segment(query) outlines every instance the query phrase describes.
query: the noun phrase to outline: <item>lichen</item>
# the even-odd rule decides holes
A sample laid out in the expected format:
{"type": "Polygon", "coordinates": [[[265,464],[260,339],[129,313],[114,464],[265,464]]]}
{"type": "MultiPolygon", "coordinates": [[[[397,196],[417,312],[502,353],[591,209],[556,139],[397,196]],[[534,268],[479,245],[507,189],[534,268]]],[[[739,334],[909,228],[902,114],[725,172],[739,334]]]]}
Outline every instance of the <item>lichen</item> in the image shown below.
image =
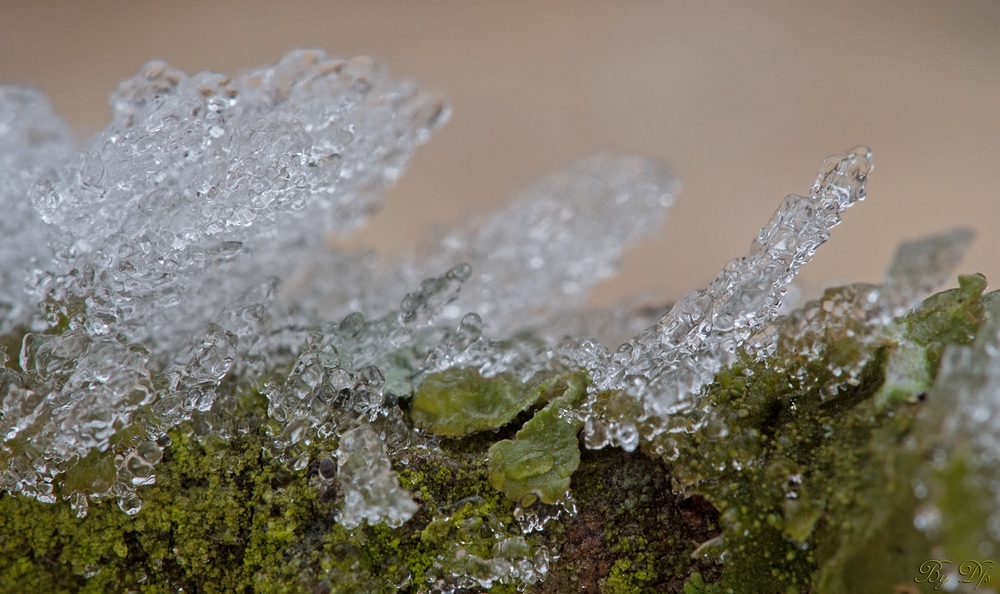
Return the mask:
{"type": "Polygon", "coordinates": [[[509,374],[485,379],[476,368],[452,368],[445,371],[428,376],[417,391],[411,406],[411,416],[416,427],[446,437],[460,437],[487,430],[499,428],[510,422],[522,411],[538,401],[545,385],[534,389],[523,386],[509,374]]]}
{"type": "Polygon", "coordinates": [[[580,458],[578,436],[582,423],[575,415],[572,409],[582,399],[588,382],[582,373],[554,380],[551,385],[561,386],[563,393],[531,418],[518,432],[514,440],[503,440],[492,445],[487,452],[491,484],[513,501],[529,508],[539,500],[543,503],[554,504],[564,497],[570,486],[570,478],[579,466],[580,458]]]}

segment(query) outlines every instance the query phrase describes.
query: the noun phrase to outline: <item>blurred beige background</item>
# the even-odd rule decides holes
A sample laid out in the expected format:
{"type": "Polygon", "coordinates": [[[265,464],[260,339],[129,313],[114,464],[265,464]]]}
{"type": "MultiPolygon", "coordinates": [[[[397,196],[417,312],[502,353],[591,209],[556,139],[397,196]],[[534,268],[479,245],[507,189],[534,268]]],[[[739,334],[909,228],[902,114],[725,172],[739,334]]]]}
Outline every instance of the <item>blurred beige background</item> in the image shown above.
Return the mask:
{"type": "Polygon", "coordinates": [[[191,71],[209,69],[233,73],[275,61],[289,48],[314,45],[336,55],[372,54],[386,60],[393,71],[450,96],[455,116],[419,153],[371,226],[350,240],[388,251],[412,248],[435,225],[447,225],[505,202],[528,183],[593,150],[606,149],[655,155],[669,161],[684,187],[661,235],[629,253],[619,277],[600,286],[592,303],[605,304],[643,289],[668,300],[708,283],[728,259],[744,254],[750,241],[787,192],[806,193],[823,158],[863,142],[874,149],[876,168],[869,181],[869,200],[853,208],[800,278],[808,295],[831,283],[879,280],[898,241],[967,224],[979,233],[962,272],[983,271],[1000,286],[1000,187],[1000,3],[995,0],[801,2],[473,2],[469,1],[263,2],[14,1],[0,0],[0,80],[39,86],[82,136],[100,129],[107,120],[106,94],[152,57],[191,71]]]}

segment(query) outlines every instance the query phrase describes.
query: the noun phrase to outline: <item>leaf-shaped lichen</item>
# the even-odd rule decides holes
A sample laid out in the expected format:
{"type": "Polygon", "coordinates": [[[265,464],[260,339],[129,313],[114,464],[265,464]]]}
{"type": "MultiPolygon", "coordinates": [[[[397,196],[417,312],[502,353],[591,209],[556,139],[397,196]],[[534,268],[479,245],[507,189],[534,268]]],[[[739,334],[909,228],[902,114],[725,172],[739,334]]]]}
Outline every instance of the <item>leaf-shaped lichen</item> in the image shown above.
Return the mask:
{"type": "Polygon", "coordinates": [[[476,368],[453,368],[427,377],[413,399],[411,407],[411,417],[416,427],[444,437],[461,437],[482,431],[499,428],[509,423],[522,411],[538,402],[545,401],[553,386],[553,379],[540,384],[533,382],[523,385],[509,373],[485,379],[476,368]]]}
{"type": "Polygon", "coordinates": [[[972,340],[984,319],[982,298],[987,285],[986,278],[980,274],[958,276],[959,287],[935,294],[926,299],[918,308],[887,329],[893,340],[885,370],[885,381],[874,399],[881,409],[891,400],[901,398],[905,400],[924,393],[931,387],[945,346],[951,343],[966,343],[972,340]]]}
{"type": "Polygon", "coordinates": [[[569,409],[579,401],[584,394],[587,383],[582,373],[557,380],[556,385],[563,387],[563,393],[545,408],[534,415],[517,434],[515,440],[504,440],[491,445],[488,454],[489,473],[492,485],[512,500],[524,506],[532,505],[540,500],[544,503],[551,504],[560,500],[568,490],[572,473],[578,468],[581,459],[577,435],[583,423],[569,414],[569,409]]]}

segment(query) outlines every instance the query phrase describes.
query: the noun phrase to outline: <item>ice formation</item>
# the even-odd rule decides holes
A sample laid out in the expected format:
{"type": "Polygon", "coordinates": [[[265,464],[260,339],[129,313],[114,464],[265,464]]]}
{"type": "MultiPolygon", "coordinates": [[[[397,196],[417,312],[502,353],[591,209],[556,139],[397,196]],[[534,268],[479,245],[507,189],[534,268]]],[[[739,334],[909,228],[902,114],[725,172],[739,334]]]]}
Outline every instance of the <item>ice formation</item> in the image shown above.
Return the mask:
{"type": "Polygon", "coordinates": [[[418,506],[400,486],[390,467],[390,463],[378,434],[366,424],[343,432],[337,454],[340,484],[345,494],[345,504],[339,520],[345,527],[352,528],[358,526],[363,520],[373,524],[382,522],[393,527],[399,527],[417,511],[418,506]]]}
{"type": "MultiPolygon", "coordinates": [[[[876,346],[893,339],[897,329],[892,322],[920,303],[931,292],[945,283],[959,263],[973,236],[969,229],[958,229],[949,233],[903,243],[898,249],[881,285],[855,284],[827,290],[821,298],[807,303],[753,336],[746,346],[759,357],[777,355],[781,358],[828,359],[828,377],[798,377],[803,382],[824,381],[823,392],[830,397],[835,395],[840,385],[858,385],[863,367],[870,359],[876,346]],[[858,348],[851,352],[850,360],[837,360],[827,352],[829,344],[847,336],[856,342],[858,348]]],[[[893,357],[889,363],[887,384],[891,386],[894,367],[902,359],[893,357]]],[[[913,371],[904,374],[913,378],[913,371]]]]}
{"type": "Polygon", "coordinates": [[[68,303],[80,301],[91,335],[124,335],[130,342],[148,342],[158,351],[177,351],[238,296],[272,275],[285,274],[289,262],[318,248],[327,233],[356,229],[378,206],[384,191],[400,174],[411,153],[448,115],[447,105],[413,85],[390,77],[376,61],[331,59],[319,52],[293,52],[273,67],[251,72],[235,80],[207,71],[190,77],[162,63],[150,63],[135,77],[122,83],[112,98],[112,123],[94,138],[76,160],[55,176],[41,179],[32,190],[32,200],[44,221],[56,230],[51,240],[56,256],[35,288],[37,298],[60,304],[50,313],[73,317],[68,303]]]}
{"type": "Polygon", "coordinates": [[[684,418],[683,413],[697,406],[696,395],[722,368],[735,360],[737,350],[749,337],[769,323],[776,314],[784,289],[800,268],[829,237],[829,230],[838,223],[844,210],[865,197],[865,181],[871,169],[871,153],[866,147],[857,147],[844,156],[829,157],[823,165],[808,196],[789,195],[752,244],[748,256],[730,261],[708,288],[687,294],[659,321],[622,346],[610,357],[599,349],[585,355],[584,361],[594,380],[593,391],[620,390],[637,400],[643,411],[638,419],[615,422],[588,415],[585,434],[590,445],[598,447],[611,443],[630,449],[637,447],[640,436],[639,423],[646,423],[646,439],[668,430],[670,421],[684,418]]]}
{"type": "MultiPolygon", "coordinates": [[[[324,250],[324,236],[357,228],[379,205],[385,189],[399,176],[414,147],[448,116],[448,105],[410,83],[391,78],[379,63],[365,59],[339,60],[314,51],[296,51],[273,66],[232,79],[209,71],[190,76],[156,61],[122,84],[112,97],[112,123],[73,158],[68,132],[37,92],[5,87],[3,97],[4,205],[18,216],[5,219],[12,231],[3,237],[5,307],[4,328],[28,328],[18,362],[24,373],[6,371],[3,428],[10,455],[3,482],[8,489],[51,501],[53,480],[93,451],[115,450],[122,460],[137,460],[137,448],[195,414],[210,428],[220,382],[234,369],[249,381],[293,357],[291,374],[268,380],[269,413],[285,424],[277,442],[292,448],[312,434],[330,435],[352,423],[392,414],[381,406],[387,392],[405,395],[420,372],[473,363],[490,375],[517,368],[527,377],[539,369],[539,346],[486,340],[480,315],[470,312],[454,330],[455,297],[472,273],[467,260],[480,269],[461,306],[487,313],[502,333],[543,324],[546,318],[581,304],[588,288],[611,273],[624,247],[657,228],[676,185],[664,166],[651,159],[597,155],[539,184],[491,219],[443,239],[424,259],[388,272],[375,271],[368,260],[324,250]],[[280,282],[312,266],[321,278],[297,301],[276,302],[280,282]],[[358,313],[330,319],[319,314],[355,310],[359,299],[388,304],[394,294],[401,307],[369,319],[358,313]],[[119,430],[138,424],[145,428],[142,443],[112,443],[119,430]],[[404,295],[402,288],[450,267],[448,274],[420,282],[420,289],[404,295]],[[352,286],[326,295],[321,292],[331,284],[352,286]],[[408,347],[411,360],[394,356],[408,347]]],[[[156,479],[141,463],[121,464],[116,478],[87,485],[83,492],[133,502],[135,485],[156,479]]]]}
{"type": "Polygon", "coordinates": [[[293,296],[318,319],[338,319],[354,310],[377,315],[395,306],[401,288],[419,285],[421,281],[465,261],[475,273],[463,287],[459,300],[441,315],[443,319],[456,319],[465,312],[476,312],[483,324],[481,330],[494,337],[508,337],[522,330],[542,331],[569,312],[580,311],[591,287],[612,275],[624,250],[660,229],[679,185],[662,162],[644,157],[599,153],[570,164],[567,168],[536,183],[503,208],[481,221],[472,220],[423,246],[423,256],[417,260],[404,259],[391,268],[380,267],[376,257],[365,252],[354,254],[336,253],[320,261],[308,272],[312,283],[293,296]]]}
{"type": "Polygon", "coordinates": [[[454,262],[467,261],[477,273],[463,289],[458,305],[481,316],[490,335],[513,335],[517,330],[536,329],[557,313],[579,309],[592,286],[613,274],[624,249],[661,228],[666,210],[671,206],[678,185],[663,164],[647,158],[599,154],[575,162],[563,171],[541,181],[479,226],[449,234],[441,242],[441,249],[431,257],[431,269],[447,267],[454,262]]]}
{"type": "Polygon", "coordinates": [[[72,154],[73,141],[68,129],[51,108],[46,98],[38,91],[0,85],[0,202],[4,207],[4,215],[0,219],[0,332],[7,332],[16,324],[26,319],[34,304],[27,291],[26,278],[35,267],[46,262],[51,256],[45,240],[45,227],[27,196],[34,182],[68,160],[72,154]]]}
{"type": "MultiPolygon", "coordinates": [[[[4,237],[5,275],[26,275],[25,262],[39,261],[30,290],[44,309],[27,322],[32,330],[64,325],[64,333],[29,332],[19,357],[25,376],[9,378],[3,423],[7,442],[17,438],[31,443],[14,457],[4,479],[9,488],[50,499],[52,478],[92,450],[106,451],[116,431],[137,421],[131,416],[141,406],[154,412],[145,419],[151,438],[194,412],[211,409],[217,385],[234,365],[245,366],[252,377],[266,351],[287,346],[263,341],[271,321],[267,311],[277,284],[268,277],[318,250],[326,233],[353,230],[378,206],[383,192],[400,174],[411,153],[448,116],[447,104],[407,82],[391,78],[379,63],[367,59],[339,60],[314,51],[294,51],[276,65],[233,79],[207,71],[190,77],[161,63],[150,63],[135,77],[122,83],[112,98],[112,123],[56,174],[46,172],[66,151],[65,132],[35,92],[5,88],[3,98],[4,122],[4,174],[14,181],[3,202],[29,221],[23,227],[37,238],[4,237]],[[35,218],[26,216],[28,177],[38,177],[29,191],[35,218]]],[[[112,490],[122,497],[133,492],[124,467],[112,490]]],[[[13,309],[4,324],[24,322],[13,309]]]]}
{"type": "MultiPolygon", "coordinates": [[[[543,580],[551,564],[559,558],[543,547],[532,547],[522,535],[510,535],[506,527],[494,518],[488,516],[483,524],[466,521],[460,523],[454,545],[428,569],[428,580],[436,591],[450,593],[477,587],[488,588],[497,583],[515,584],[523,587],[543,580]],[[490,554],[470,550],[471,543],[484,538],[491,542],[490,554]]],[[[434,521],[442,525],[455,521],[465,505],[459,505],[454,513],[434,521]]]]}
{"type": "MultiPolygon", "coordinates": [[[[542,499],[546,508],[517,510],[527,529],[492,524],[458,527],[490,535],[489,552],[467,550],[461,541],[428,569],[427,580],[443,590],[499,582],[533,583],[544,576],[553,554],[524,540],[548,518],[573,508],[569,477],[579,464],[579,426],[589,447],[648,448],[671,458],[670,434],[691,433],[714,418],[703,388],[741,356],[821,360],[832,333],[849,336],[861,346],[847,359],[830,363],[825,394],[835,398],[838,385],[853,385],[876,347],[892,347],[887,377],[925,355],[895,344],[898,319],[950,276],[972,236],[964,230],[902,245],[882,285],[845,286],[778,318],[784,289],[852,204],[863,199],[872,156],[863,146],[826,160],[808,196],[789,195],[743,256],[730,262],[709,287],[688,294],[666,312],[619,309],[583,312],[588,289],[612,274],[624,249],[660,227],[678,186],[664,165],[653,159],[602,154],[586,158],[534,186],[496,214],[433,241],[420,260],[338,252],[325,246],[327,236],[357,228],[375,211],[413,152],[449,116],[448,104],[367,59],[340,60],[316,51],[294,51],[276,64],[233,79],[209,71],[190,76],[154,61],[112,95],[112,122],[76,153],[66,128],[36,91],[0,86],[0,334],[6,338],[0,372],[0,488],[50,503],[63,496],[85,517],[90,499],[112,496],[130,516],[143,507],[136,488],[156,482],[156,466],[170,446],[167,431],[189,420],[197,433],[228,438],[251,431],[246,422],[234,423],[238,391],[266,399],[268,454],[300,472],[315,466],[321,482],[339,485],[343,501],[337,521],[345,528],[381,523],[398,528],[421,509],[391,468],[401,451],[436,448],[437,438],[499,428],[545,400],[539,394],[552,378],[577,378],[516,435],[491,447],[491,481],[518,501],[542,499]],[[599,329],[635,335],[613,353],[587,334],[599,329]],[[468,384],[479,398],[482,420],[451,406],[468,384]],[[314,442],[338,439],[337,450],[312,461],[314,442]],[[398,403],[413,396],[429,378],[413,404],[415,431],[398,403]],[[505,397],[499,408],[486,384],[505,397]],[[431,389],[444,381],[448,399],[431,389]]],[[[948,348],[935,389],[955,403],[941,431],[968,438],[981,468],[996,463],[997,312],[974,346],[948,348]]],[[[991,529],[1000,541],[1000,521],[994,513],[991,529]]]]}

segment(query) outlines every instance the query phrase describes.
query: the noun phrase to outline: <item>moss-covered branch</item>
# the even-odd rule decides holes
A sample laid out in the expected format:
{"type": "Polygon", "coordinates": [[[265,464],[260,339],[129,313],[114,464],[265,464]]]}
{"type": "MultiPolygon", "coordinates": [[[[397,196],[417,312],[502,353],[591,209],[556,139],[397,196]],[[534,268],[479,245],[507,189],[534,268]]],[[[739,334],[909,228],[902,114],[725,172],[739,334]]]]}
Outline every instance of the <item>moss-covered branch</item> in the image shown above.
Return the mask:
{"type": "MultiPolygon", "coordinates": [[[[825,359],[798,357],[783,349],[760,361],[747,356],[721,373],[707,390],[713,407],[698,429],[645,445],[648,454],[581,450],[570,409],[578,402],[586,380],[582,374],[550,375],[521,386],[509,378],[487,379],[468,371],[428,378],[415,400],[373,422],[375,432],[408,420],[443,437],[414,434],[412,444],[390,448],[391,466],[420,509],[400,527],[364,524],[350,530],[337,521],[344,504],[343,486],[330,459],[338,449],[337,435],[299,445],[310,463],[298,466],[273,447],[265,398],[252,388],[232,388],[237,407],[220,397],[216,408],[227,407],[230,438],[198,430],[199,418],[171,430],[155,472],[155,483],[138,487],[143,509],[131,517],[111,497],[93,499],[83,519],[66,499],[50,505],[21,496],[0,495],[0,591],[53,594],[64,592],[192,592],[207,593],[496,591],[639,593],[644,592],[727,593],[819,592],[830,593],[913,591],[918,564],[931,557],[934,543],[912,521],[921,502],[912,484],[929,452],[917,437],[920,411],[946,345],[969,343],[984,320],[983,278],[963,276],[960,288],[934,295],[877,341],[862,345],[826,336],[825,359]],[[824,389],[829,360],[862,362],[859,382],[842,384],[833,397],[824,389]],[[525,501],[528,492],[540,496],[541,502],[525,501]]],[[[950,551],[972,551],[984,516],[965,504],[983,496],[969,491],[968,469],[953,463],[933,475],[945,519],[942,539],[950,551]]],[[[612,393],[602,395],[604,414],[627,414],[626,401],[612,393]]],[[[94,479],[67,474],[56,497],[71,494],[77,481],[94,479]]],[[[111,449],[87,465],[95,473],[114,460],[111,449]]]]}

